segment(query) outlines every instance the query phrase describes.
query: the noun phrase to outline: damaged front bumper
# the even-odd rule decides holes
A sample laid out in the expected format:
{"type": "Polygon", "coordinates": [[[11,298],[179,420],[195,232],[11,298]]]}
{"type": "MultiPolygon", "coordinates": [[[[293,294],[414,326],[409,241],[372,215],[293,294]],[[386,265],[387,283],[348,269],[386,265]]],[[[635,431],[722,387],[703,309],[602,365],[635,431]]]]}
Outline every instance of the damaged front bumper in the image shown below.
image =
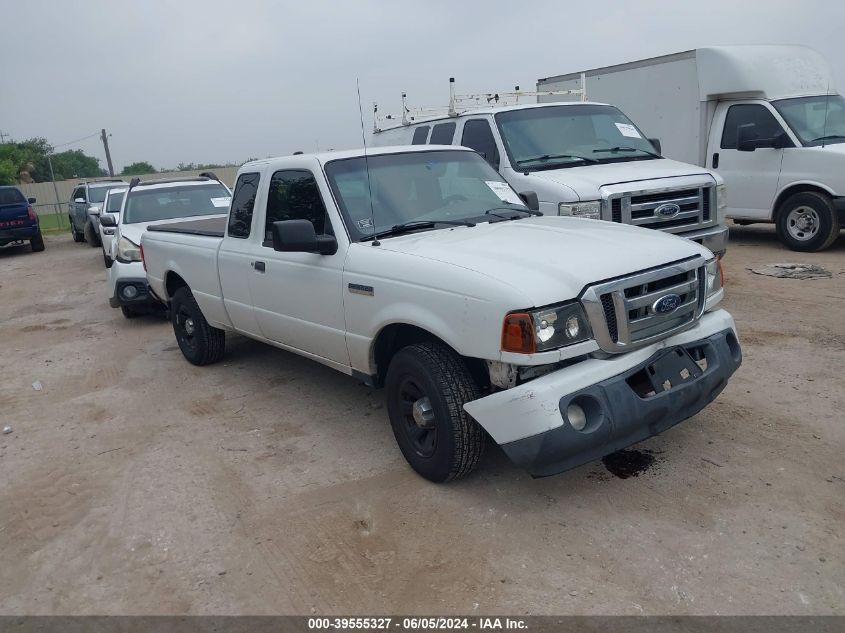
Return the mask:
{"type": "Polygon", "coordinates": [[[724,310],[704,314],[694,328],[642,349],[605,359],[591,358],[510,389],[504,390],[466,404],[464,409],[486,429],[513,461],[534,476],[553,475],[594,460],[660,433],[697,413],[716,398],[741,363],[742,357],[732,317],[724,310]],[[577,430],[567,418],[567,412],[573,402],[584,412],[586,419],[576,423],[577,430]]]}

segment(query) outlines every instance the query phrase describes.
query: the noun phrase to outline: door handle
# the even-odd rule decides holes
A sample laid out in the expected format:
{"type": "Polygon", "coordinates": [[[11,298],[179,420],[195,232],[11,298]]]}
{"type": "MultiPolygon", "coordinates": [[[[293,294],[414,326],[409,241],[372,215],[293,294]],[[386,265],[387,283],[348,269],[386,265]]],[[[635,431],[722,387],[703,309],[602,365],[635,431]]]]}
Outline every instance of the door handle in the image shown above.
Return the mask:
{"type": "Polygon", "coordinates": [[[256,261],[252,264],[254,268],[257,272],[265,273],[265,262],[261,261],[256,261]]]}
{"type": "Polygon", "coordinates": [[[713,154],[712,161],[712,168],[714,169],[718,168],[719,164],[719,153],[717,152],[713,154]]]}

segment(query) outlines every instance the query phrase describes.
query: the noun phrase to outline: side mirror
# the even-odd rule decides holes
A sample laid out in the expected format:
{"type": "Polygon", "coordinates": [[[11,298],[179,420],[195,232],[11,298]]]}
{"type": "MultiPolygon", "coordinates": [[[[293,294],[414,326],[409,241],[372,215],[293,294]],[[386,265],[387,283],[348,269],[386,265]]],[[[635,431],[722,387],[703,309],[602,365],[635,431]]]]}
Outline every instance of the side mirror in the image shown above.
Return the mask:
{"type": "Polygon", "coordinates": [[[525,204],[528,209],[534,211],[539,211],[539,202],[537,193],[533,191],[525,191],[518,194],[525,204]]]}
{"type": "Polygon", "coordinates": [[[30,204],[34,204],[36,203],[36,199],[35,197],[32,197],[28,198],[28,203],[30,204]]]}
{"type": "Polygon", "coordinates": [[[328,235],[316,235],[313,224],[307,220],[297,220],[275,221],[272,226],[272,242],[274,250],[281,252],[307,252],[325,255],[331,255],[337,252],[338,247],[336,237],[328,235]]]}
{"type": "Polygon", "coordinates": [[[661,154],[662,156],[662,148],[660,140],[657,138],[650,138],[648,139],[647,139],[653,146],[657,154],[661,154]]]}
{"type": "Polygon", "coordinates": [[[83,204],[87,201],[85,199],[80,197],[81,198],[78,198],[74,199],[74,203],[83,204]]]}
{"type": "Polygon", "coordinates": [[[117,225],[115,218],[109,214],[101,214],[100,217],[100,224],[104,227],[116,227],[117,225]]]}
{"type": "Polygon", "coordinates": [[[756,125],[752,123],[739,125],[737,129],[737,150],[746,152],[755,150],[758,146],[757,141],[756,125]]]}

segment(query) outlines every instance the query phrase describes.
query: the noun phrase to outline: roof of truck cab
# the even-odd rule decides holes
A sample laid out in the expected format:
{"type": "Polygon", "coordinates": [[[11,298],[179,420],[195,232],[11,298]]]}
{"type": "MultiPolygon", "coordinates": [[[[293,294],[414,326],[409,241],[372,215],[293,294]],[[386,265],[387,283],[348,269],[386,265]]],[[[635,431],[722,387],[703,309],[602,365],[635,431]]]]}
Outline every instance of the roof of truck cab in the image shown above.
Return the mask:
{"type": "MultiPolygon", "coordinates": [[[[242,165],[241,169],[248,167],[259,167],[280,162],[305,162],[315,159],[321,163],[325,163],[335,160],[364,157],[365,153],[364,149],[331,151],[315,153],[306,153],[281,156],[251,161],[242,165]]],[[[461,151],[474,151],[464,147],[449,145],[398,145],[400,146],[367,147],[366,156],[415,152],[422,152],[438,150],[461,151]]]]}
{"type": "Polygon", "coordinates": [[[220,184],[225,186],[221,181],[210,179],[204,179],[191,178],[187,179],[164,179],[141,182],[131,189],[132,191],[156,189],[160,189],[173,187],[194,186],[199,186],[211,184],[220,184]]]}

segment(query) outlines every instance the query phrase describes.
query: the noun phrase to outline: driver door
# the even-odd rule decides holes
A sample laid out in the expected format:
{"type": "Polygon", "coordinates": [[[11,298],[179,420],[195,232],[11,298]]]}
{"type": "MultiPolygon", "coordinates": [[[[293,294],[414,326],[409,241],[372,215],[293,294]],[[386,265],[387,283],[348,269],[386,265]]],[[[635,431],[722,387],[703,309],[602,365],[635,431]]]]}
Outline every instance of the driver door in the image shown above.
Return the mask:
{"type": "Polygon", "coordinates": [[[715,114],[709,145],[711,152],[709,166],[724,178],[727,187],[728,217],[757,220],[771,220],[772,207],[776,193],[783,159],[784,148],[760,147],[750,151],[741,151],[737,149],[740,128],[751,129],[757,139],[769,139],[777,137],[784,139],[784,146],[792,144],[777,115],[767,104],[759,102],[737,102],[720,103],[715,114]]]}

